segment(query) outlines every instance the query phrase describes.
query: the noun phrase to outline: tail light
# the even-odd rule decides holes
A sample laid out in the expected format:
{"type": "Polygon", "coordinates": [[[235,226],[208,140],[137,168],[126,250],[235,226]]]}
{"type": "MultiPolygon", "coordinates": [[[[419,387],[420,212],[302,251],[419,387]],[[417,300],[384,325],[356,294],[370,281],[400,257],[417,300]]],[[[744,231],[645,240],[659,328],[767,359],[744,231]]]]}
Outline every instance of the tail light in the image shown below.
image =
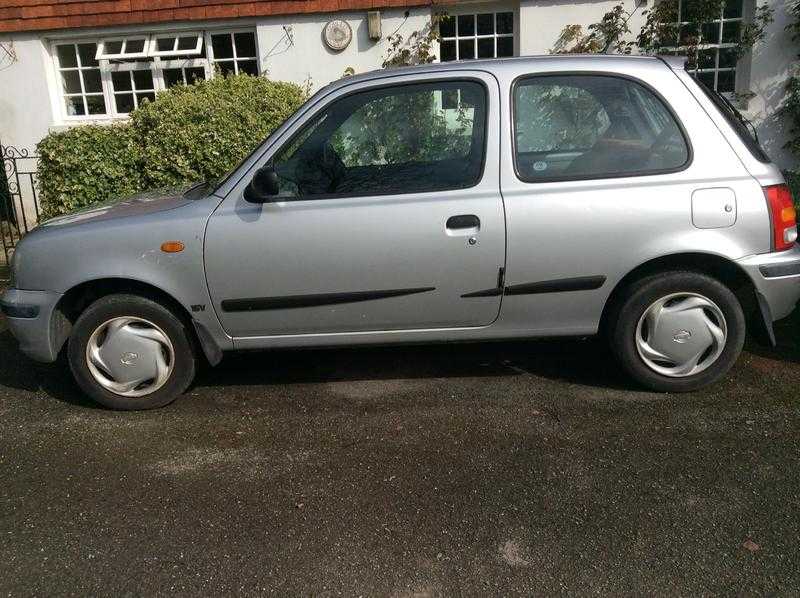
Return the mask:
{"type": "Polygon", "coordinates": [[[769,207],[772,226],[774,251],[782,251],[791,248],[798,238],[796,212],[791,192],[787,185],[783,184],[764,187],[764,191],[769,207]]]}

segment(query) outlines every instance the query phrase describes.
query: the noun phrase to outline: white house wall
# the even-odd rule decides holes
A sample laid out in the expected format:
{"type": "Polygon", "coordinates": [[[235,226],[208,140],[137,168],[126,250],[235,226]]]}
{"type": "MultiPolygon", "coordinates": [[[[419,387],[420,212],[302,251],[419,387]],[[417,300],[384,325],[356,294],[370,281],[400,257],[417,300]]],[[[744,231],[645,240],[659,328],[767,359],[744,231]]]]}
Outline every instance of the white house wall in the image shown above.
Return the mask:
{"type": "Polygon", "coordinates": [[[276,17],[260,20],[257,25],[257,36],[262,70],[272,79],[290,81],[303,85],[309,81],[315,89],[342,77],[348,66],[358,73],[380,68],[389,47],[388,37],[396,31],[406,38],[413,32],[424,29],[430,20],[430,8],[410,9],[409,19],[404,18],[404,9],[381,10],[382,36],[378,41],[369,40],[366,11],[326,14],[314,14],[276,17]],[[349,46],[341,52],[334,52],[325,45],[323,39],[323,29],[331,19],[341,19],[349,24],[353,32],[353,38],[349,46]]]}

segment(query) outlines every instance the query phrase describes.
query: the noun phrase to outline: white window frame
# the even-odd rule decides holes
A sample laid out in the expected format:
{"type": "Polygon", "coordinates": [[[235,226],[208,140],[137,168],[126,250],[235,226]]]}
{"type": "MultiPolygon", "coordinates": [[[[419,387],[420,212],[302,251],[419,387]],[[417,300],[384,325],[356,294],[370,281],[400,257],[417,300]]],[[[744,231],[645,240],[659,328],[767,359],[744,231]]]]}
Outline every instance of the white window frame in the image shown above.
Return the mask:
{"type": "Polygon", "coordinates": [[[200,55],[204,39],[202,33],[198,32],[168,32],[170,33],[154,34],[150,35],[150,43],[148,52],[148,56],[153,57],[166,57],[183,56],[200,55]],[[181,38],[191,37],[196,36],[196,43],[194,48],[190,50],[179,50],[178,45],[181,38]],[[174,38],[173,50],[158,51],[157,46],[159,39],[169,39],[174,38]]]}
{"type": "MultiPolygon", "coordinates": [[[[68,94],[64,92],[62,87],[63,83],[61,72],[65,70],[83,70],[83,67],[61,67],[57,47],[61,45],[70,45],[74,47],[77,55],[78,64],[80,65],[80,56],[77,52],[77,46],[83,44],[98,44],[98,39],[75,39],[56,41],[51,44],[51,54],[55,75],[55,85],[56,103],[59,107],[59,112],[64,122],[79,122],[108,120],[114,116],[110,113],[111,107],[104,73],[101,65],[97,67],[86,67],[100,70],[102,87],[102,94],[106,107],[106,114],[89,114],[87,103],[85,99],[86,95],[82,75],[81,79],[81,95],[84,99],[84,108],[87,114],[83,115],[71,115],[67,113],[65,99],[69,96],[75,96],[79,94],[68,94]]],[[[88,95],[102,95],[98,93],[88,95]]]]}
{"type": "MultiPolygon", "coordinates": [[[[516,38],[519,28],[519,21],[517,13],[512,7],[504,8],[491,7],[484,10],[477,8],[472,8],[468,11],[457,13],[449,13],[448,17],[454,20],[455,36],[441,37],[439,41],[439,49],[443,41],[451,41],[455,42],[456,56],[455,61],[463,60],[460,56],[460,40],[473,40],[474,57],[465,60],[479,59],[478,54],[478,39],[493,39],[493,57],[497,57],[497,39],[502,38],[512,38],[512,56],[516,55],[516,38]],[[497,34],[497,14],[511,13],[513,28],[512,33],[497,34]],[[486,14],[493,14],[493,34],[478,34],[477,17],[486,14]],[[474,21],[474,31],[472,35],[459,35],[458,20],[462,16],[472,16],[474,21]]],[[[442,63],[440,50],[438,60],[442,63]]]]}
{"type": "Polygon", "coordinates": [[[252,32],[252,29],[227,29],[223,30],[208,30],[205,32],[206,46],[206,53],[212,68],[218,63],[224,62],[233,63],[234,67],[234,73],[238,75],[239,71],[238,61],[255,60],[260,74],[260,52],[258,42],[258,34],[255,35],[255,51],[256,55],[253,57],[238,57],[236,52],[235,35],[241,33],[245,33],[252,32]],[[212,36],[221,35],[229,35],[231,39],[233,54],[233,58],[224,58],[218,59],[214,56],[212,36]]]}
{"type": "Polygon", "coordinates": [[[96,60],[127,59],[144,58],[148,56],[150,44],[150,34],[144,34],[142,35],[132,35],[107,38],[103,38],[97,41],[97,49],[95,57],[96,60]],[[143,48],[141,52],[126,53],[125,50],[129,41],[143,41],[143,48]],[[105,51],[106,44],[112,42],[122,42],[121,53],[109,54],[105,51]]]}
{"type": "MultiPolygon", "coordinates": [[[[254,36],[256,57],[238,57],[234,46],[234,59],[221,59],[234,62],[235,73],[240,73],[236,60],[254,60],[260,76],[262,72],[258,36],[255,26],[231,29],[179,30],[167,30],[144,34],[135,32],[123,36],[109,37],[79,37],[48,40],[49,51],[53,76],[53,85],[51,89],[51,103],[55,112],[54,116],[57,123],[71,124],[102,121],[123,120],[128,118],[128,113],[117,112],[115,97],[118,93],[136,93],[135,91],[115,92],[111,79],[111,72],[150,69],[153,75],[155,93],[165,90],[163,70],[181,68],[184,82],[187,68],[203,68],[205,79],[214,77],[214,66],[217,61],[214,57],[211,35],[249,33],[254,36]],[[78,70],[83,67],[61,67],[57,47],[63,45],[72,46],[76,51],[79,44],[96,44],[97,48],[95,55],[100,67],[86,67],[100,70],[103,93],[91,93],[87,95],[103,96],[106,108],[106,114],[88,114],[83,81],[81,76],[81,96],[84,102],[85,115],[71,115],[67,113],[66,98],[79,96],[65,93],[63,87],[62,70],[78,70]],[[198,53],[202,52],[202,43],[206,43],[206,56],[202,58],[175,58],[171,56],[152,56],[152,60],[114,64],[113,60],[135,60],[139,58],[149,58],[148,53],[156,37],[186,37],[198,35],[198,53]],[[142,39],[146,37],[145,52],[133,54],[115,55],[98,59],[102,42],[117,41],[131,39],[142,39]]],[[[179,56],[191,55],[191,51],[179,51],[179,56]]]]}
{"type": "MultiPolygon", "coordinates": [[[[718,35],[719,43],[701,44],[697,46],[698,53],[709,50],[714,50],[714,63],[713,67],[699,68],[699,55],[697,64],[690,72],[694,74],[709,73],[714,73],[713,89],[717,90],[720,72],[734,72],[734,92],[720,92],[730,97],[735,94],[739,86],[739,78],[741,73],[739,69],[740,58],[732,67],[719,67],[721,50],[735,48],[737,44],[730,42],[723,42],[724,25],[728,23],[740,23],[740,34],[746,22],[747,6],[747,0],[741,0],[741,16],[734,18],[724,18],[724,4],[717,19],[711,22],[718,25],[718,35]]],[[[678,5],[679,9],[677,25],[678,29],[678,44],[680,41],[680,28],[689,22],[681,20],[684,5],[688,0],[679,0],[678,5]]],[[[679,54],[687,50],[687,46],[675,46],[674,53],[679,54]]]]}

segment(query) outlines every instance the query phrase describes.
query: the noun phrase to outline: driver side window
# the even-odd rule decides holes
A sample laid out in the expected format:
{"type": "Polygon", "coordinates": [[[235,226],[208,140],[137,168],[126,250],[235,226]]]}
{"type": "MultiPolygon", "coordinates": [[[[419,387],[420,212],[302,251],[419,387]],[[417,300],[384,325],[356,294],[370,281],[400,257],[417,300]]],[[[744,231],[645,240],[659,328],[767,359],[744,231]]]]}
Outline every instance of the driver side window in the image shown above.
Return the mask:
{"type": "Polygon", "coordinates": [[[280,196],[311,199],[329,196],[383,195],[466,188],[477,184],[482,173],[486,115],[486,92],[481,84],[469,81],[447,81],[397,86],[356,93],[335,101],[318,114],[274,156],[273,165],[279,181],[280,196]]]}

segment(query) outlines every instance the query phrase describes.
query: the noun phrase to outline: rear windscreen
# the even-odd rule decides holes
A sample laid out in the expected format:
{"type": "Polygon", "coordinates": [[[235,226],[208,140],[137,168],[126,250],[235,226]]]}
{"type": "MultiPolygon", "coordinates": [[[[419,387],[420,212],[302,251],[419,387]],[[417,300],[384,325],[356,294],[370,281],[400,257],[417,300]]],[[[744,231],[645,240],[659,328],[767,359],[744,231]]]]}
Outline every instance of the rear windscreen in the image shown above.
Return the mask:
{"type": "Polygon", "coordinates": [[[723,96],[716,91],[710,88],[700,80],[697,80],[698,85],[719,110],[744,144],[755,158],[764,163],[771,163],[770,159],[761,147],[755,134],[747,128],[753,125],[723,96]]]}

